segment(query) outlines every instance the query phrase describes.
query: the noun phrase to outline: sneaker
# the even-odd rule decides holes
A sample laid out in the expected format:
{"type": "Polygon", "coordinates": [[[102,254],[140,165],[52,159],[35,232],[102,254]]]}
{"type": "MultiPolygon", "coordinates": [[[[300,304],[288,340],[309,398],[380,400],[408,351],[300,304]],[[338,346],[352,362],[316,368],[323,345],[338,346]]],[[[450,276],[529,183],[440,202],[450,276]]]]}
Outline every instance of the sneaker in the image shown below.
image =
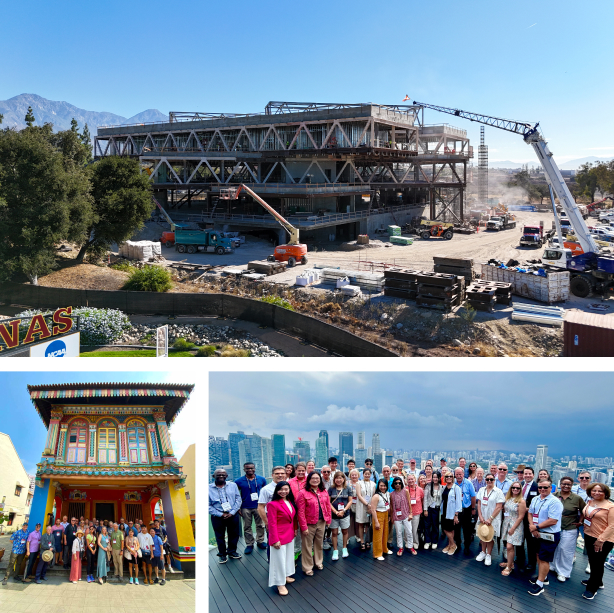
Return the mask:
{"type": "Polygon", "coordinates": [[[614,571],[614,565],[608,562],[606,562],[603,566],[609,570],[614,571]]]}
{"type": "Polygon", "coordinates": [[[486,554],[485,558],[484,563],[486,566],[490,566],[492,562],[492,560],[491,555],[486,554]]]}
{"type": "Polygon", "coordinates": [[[242,557],[242,555],[237,552],[231,552],[233,553],[228,553],[228,557],[232,559],[241,559],[242,557]]]}
{"type": "Polygon", "coordinates": [[[534,596],[538,596],[542,594],[544,591],[544,587],[540,587],[540,586],[536,584],[534,585],[533,585],[529,588],[528,593],[534,596]]]}
{"type": "Polygon", "coordinates": [[[7,584],[7,580],[5,577],[2,582],[2,585],[6,585],[7,584]]]}
{"type": "Polygon", "coordinates": [[[380,556],[376,558],[377,560],[382,561],[386,559],[382,556],[380,556]]]}
{"type": "Polygon", "coordinates": [[[166,581],[167,580],[163,579],[160,581],[160,585],[162,586],[165,585],[166,581]]]}
{"type": "Polygon", "coordinates": [[[476,558],[476,561],[480,562],[484,561],[486,557],[486,553],[483,551],[482,550],[476,558]]]}
{"type": "Polygon", "coordinates": [[[157,576],[154,580],[155,585],[156,584],[159,583],[159,579],[157,576]]]}
{"type": "Polygon", "coordinates": [[[331,549],[331,545],[326,539],[323,543],[323,550],[329,550],[331,549]]]}
{"type": "Polygon", "coordinates": [[[432,549],[435,550],[436,550],[438,546],[437,543],[433,543],[431,546],[432,549]]]}
{"type": "Polygon", "coordinates": [[[244,554],[246,555],[250,555],[253,551],[253,545],[249,545],[245,547],[244,554]]]}
{"type": "MultiPolygon", "coordinates": [[[[587,586],[589,581],[590,580],[583,580],[581,581],[582,585],[587,586]]],[[[604,589],[604,584],[602,583],[599,587],[599,589],[604,589]]]]}
{"type": "MultiPolygon", "coordinates": [[[[532,585],[537,585],[538,576],[534,576],[529,579],[529,583],[532,585]]],[[[547,578],[542,582],[544,586],[548,586],[549,584],[549,579],[547,578]]]]}
{"type": "MultiPolygon", "coordinates": [[[[139,585],[139,581],[138,578],[135,578],[134,583],[135,585],[139,585]]],[[[219,562],[221,563],[225,563],[226,561],[225,557],[224,560],[224,562],[219,562]]]]}
{"type": "Polygon", "coordinates": [[[347,548],[343,548],[342,551],[342,557],[345,558],[349,557],[349,554],[347,548]]]}
{"type": "Polygon", "coordinates": [[[130,577],[129,584],[133,584],[133,579],[134,578],[130,577]]]}
{"type": "MultiPolygon", "coordinates": [[[[220,556],[218,560],[218,563],[221,564],[227,563],[227,556],[220,556]]],[[[136,581],[138,585],[138,578],[136,581]]]]}
{"type": "Polygon", "coordinates": [[[36,582],[36,584],[41,584],[42,582],[41,580],[37,579],[36,582]]]}
{"type": "Polygon", "coordinates": [[[386,553],[390,555],[392,555],[394,553],[390,548],[386,553]]]}
{"type": "Polygon", "coordinates": [[[566,581],[566,577],[560,574],[557,574],[557,580],[560,582],[564,582],[566,581]]]}
{"type": "Polygon", "coordinates": [[[590,600],[594,599],[595,595],[595,593],[589,592],[587,589],[582,595],[583,598],[590,600]]]}
{"type": "MultiPolygon", "coordinates": [[[[263,542],[261,542],[257,544],[257,547],[260,549],[266,550],[267,548],[267,544],[263,542]]],[[[173,571],[171,570],[171,572],[175,572],[173,571]]]]}
{"type": "Polygon", "coordinates": [[[590,574],[591,570],[590,572],[590,563],[586,566],[585,573],[590,574]]]}
{"type": "Polygon", "coordinates": [[[430,548],[430,543],[425,543],[424,545],[424,549],[427,550],[430,548]]]}
{"type": "Polygon", "coordinates": [[[332,561],[337,561],[339,558],[339,554],[338,550],[334,550],[332,556],[332,561]]]}

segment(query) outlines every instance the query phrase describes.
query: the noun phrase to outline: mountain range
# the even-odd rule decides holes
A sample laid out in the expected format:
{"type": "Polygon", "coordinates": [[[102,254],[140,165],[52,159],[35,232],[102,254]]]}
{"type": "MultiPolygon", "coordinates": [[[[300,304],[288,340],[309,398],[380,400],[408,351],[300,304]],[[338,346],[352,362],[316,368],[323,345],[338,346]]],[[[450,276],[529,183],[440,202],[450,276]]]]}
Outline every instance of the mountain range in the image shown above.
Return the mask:
{"type": "MultiPolygon", "coordinates": [[[[590,156],[586,157],[580,158],[557,164],[561,170],[577,170],[582,165],[586,163],[594,163],[598,161],[607,162],[613,159],[612,157],[601,157],[590,156]]],[[[494,160],[489,162],[489,168],[512,169],[521,168],[528,161],[521,162],[506,160],[494,160]]],[[[528,162],[529,166],[538,166],[537,160],[532,160],[528,162]]]]}
{"type": "Polygon", "coordinates": [[[81,109],[67,102],[49,100],[35,94],[22,94],[0,102],[0,114],[4,115],[2,127],[13,127],[20,129],[25,127],[25,116],[30,105],[32,108],[33,114],[36,119],[35,125],[42,125],[46,123],[53,123],[55,130],[69,130],[72,118],[76,119],[81,130],[86,122],[92,136],[97,134],[97,128],[101,126],[162,121],[168,121],[168,116],[156,109],[149,109],[127,118],[113,113],[92,111],[81,109]]]}

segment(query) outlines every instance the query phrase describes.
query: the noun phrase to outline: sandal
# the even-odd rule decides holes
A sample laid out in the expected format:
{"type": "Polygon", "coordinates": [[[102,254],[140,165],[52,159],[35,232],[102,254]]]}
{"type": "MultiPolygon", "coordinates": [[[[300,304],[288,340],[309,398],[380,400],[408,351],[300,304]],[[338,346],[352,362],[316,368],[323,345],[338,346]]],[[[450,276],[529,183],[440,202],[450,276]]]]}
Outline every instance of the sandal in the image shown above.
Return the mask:
{"type": "Polygon", "coordinates": [[[504,576],[509,576],[512,572],[514,567],[510,568],[506,566],[506,568],[500,573],[504,576]]]}
{"type": "Polygon", "coordinates": [[[361,551],[366,551],[366,548],[365,543],[361,543],[361,548],[360,546],[361,551]]]}
{"type": "Polygon", "coordinates": [[[308,570],[310,571],[306,571],[305,574],[309,576],[313,576],[313,570],[308,570]]]}
{"type": "Polygon", "coordinates": [[[323,570],[324,569],[323,565],[318,565],[315,567],[319,570],[323,570]]]}
{"type": "Polygon", "coordinates": [[[401,548],[399,548],[397,552],[397,556],[402,556],[403,554],[403,549],[401,548]]]}

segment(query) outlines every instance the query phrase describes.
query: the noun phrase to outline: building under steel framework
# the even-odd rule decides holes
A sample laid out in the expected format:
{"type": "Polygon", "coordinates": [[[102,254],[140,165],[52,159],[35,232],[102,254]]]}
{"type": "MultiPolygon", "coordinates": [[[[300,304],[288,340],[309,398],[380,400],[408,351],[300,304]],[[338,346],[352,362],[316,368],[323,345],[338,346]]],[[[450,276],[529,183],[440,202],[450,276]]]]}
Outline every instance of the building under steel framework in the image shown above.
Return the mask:
{"type": "MultiPolygon", "coordinates": [[[[221,190],[244,182],[305,232],[315,239],[331,232],[340,238],[349,239],[392,223],[403,224],[418,216],[457,222],[463,219],[468,160],[474,156],[466,131],[446,124],[428,125],[424,124],[424,108],[417,106],[393,106],[373,104],[335,104],[270,102],[261,114],[170,113],[168,123],[99,127],[94,147],[95,156],[121,155],[138,157],[151,179],[157,199],[167,209],[199,211],[200,219],[228,229],[278,228],[274,219],[247,195],[238,200],[225,200],[219,197],[221,190]]],[[[286,240],[282,229],[279,240],[286,240]]]]}

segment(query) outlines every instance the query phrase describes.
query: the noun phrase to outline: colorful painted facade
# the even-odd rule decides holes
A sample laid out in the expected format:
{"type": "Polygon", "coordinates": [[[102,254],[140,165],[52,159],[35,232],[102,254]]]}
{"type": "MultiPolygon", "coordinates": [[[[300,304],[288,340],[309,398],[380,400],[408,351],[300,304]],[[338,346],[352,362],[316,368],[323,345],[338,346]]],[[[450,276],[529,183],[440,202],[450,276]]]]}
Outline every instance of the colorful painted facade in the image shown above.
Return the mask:
{"type": "Polygon", "coordinates": [[[167,530],[177,567],[193,576],[195,563],[195,543],[184,489],[185,475],[173,452],[169,427],[190,396],[193,385],[105,383],[28,386],[31,399],[48,431],[41,460],[37,467],[35,492],[30,517],[31,522],[42,522],[43,530],[52,518],[55,503],[56,515],[115,520],[119,519],[153,521],[155,505],[161,500],[167,530]]]}

